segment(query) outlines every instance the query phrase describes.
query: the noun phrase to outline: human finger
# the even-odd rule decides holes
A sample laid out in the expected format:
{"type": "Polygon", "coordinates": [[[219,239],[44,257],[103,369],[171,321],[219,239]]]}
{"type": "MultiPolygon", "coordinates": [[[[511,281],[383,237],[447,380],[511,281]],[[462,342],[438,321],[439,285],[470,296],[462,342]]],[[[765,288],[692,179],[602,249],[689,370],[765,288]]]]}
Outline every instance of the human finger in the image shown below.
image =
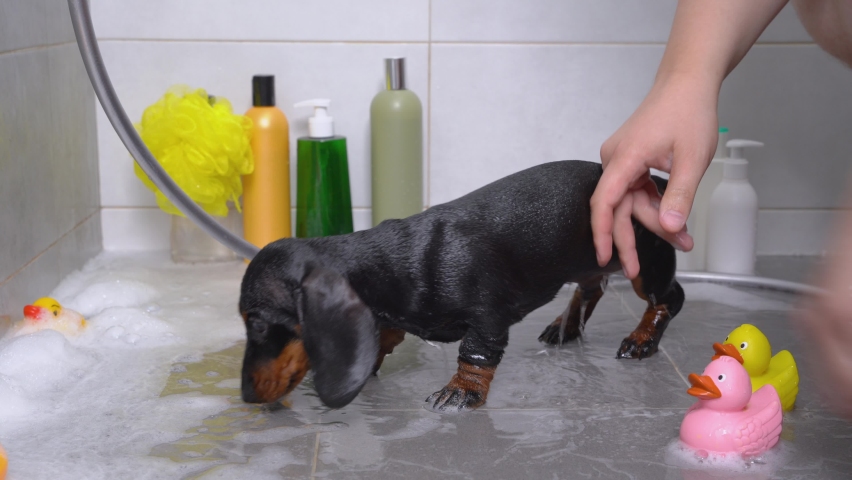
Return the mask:
{"type": "Polygon", "coordinates": [[[633,227],[631,215],[633,208],[633,197],[632,193],[628,193],[614,211],[613,228],[613,241],[617,249],[619,258],[625,277],[632,279],[638,275],[640,268],[635,241],[635,231],[633,227]]]}

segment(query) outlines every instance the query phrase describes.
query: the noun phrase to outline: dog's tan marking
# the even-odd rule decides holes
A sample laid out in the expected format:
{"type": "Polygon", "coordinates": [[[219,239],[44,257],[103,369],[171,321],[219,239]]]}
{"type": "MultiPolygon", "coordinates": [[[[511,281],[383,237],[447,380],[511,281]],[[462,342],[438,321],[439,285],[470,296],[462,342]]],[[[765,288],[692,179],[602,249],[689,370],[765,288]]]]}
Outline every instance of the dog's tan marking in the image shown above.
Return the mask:
{"type": "Polygon", "coordinates": [[[457,373],[455,374],[445,388],[445,391],[450,390],[460,390],[479,394],[479,400],[474,404],[467,405],[468,407],[475,408],[485,403],[488,392],[496,370],[496,366],[484,367],[478,366],[459,360],[457,373]]]}
{"type": "Polygon", "coordinates": [[[401,329],[391,328],[383,328],[380,332],[380,348],[376,363],[373,369],[373,373],[377,372],[381,366],[386,355],[391,354],[396,346],[403,342],[406,331],[401,329]]]}
{"type": "Polygon", "coordinates": [[[638,342],[648,341],[657,336],[658,326],[663,322],[668,322],[671,318],[667,305],[657,305],[652,302],[644,292],[641,277],[637,277],[631,281],[635,293],[642,299],[649,303],[644,313],[641,321],[630,337],[638,342]]]}
{"type": "Polygon", "coordinates": [[[294,340],[287,344],[277,358],[255,370],[252,375],[254,391],[262,402],[269,403],[277,400],[291,391],[299,384],[310,368],[308,358],[301,340],[294,340]]]}

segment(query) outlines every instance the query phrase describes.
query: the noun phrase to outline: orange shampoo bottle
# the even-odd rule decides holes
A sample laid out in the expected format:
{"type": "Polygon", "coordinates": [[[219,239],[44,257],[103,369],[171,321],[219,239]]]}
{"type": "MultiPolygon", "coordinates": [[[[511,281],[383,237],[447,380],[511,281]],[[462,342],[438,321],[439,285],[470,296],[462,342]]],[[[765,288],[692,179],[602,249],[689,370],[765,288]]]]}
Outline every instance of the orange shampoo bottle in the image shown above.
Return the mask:
{"type": "Polygon", "coordinates": [[[252,82],[252,98],[253,106],[244,114],[253,121],[251,146],[253,151],[255,167],[252,173],[243,177],[243,227],[245,240],[261,248],[278,239],[291,236],[290,153],[288,120],[282,111],[275,106],[274,75],[255,75],[252,82]]]}

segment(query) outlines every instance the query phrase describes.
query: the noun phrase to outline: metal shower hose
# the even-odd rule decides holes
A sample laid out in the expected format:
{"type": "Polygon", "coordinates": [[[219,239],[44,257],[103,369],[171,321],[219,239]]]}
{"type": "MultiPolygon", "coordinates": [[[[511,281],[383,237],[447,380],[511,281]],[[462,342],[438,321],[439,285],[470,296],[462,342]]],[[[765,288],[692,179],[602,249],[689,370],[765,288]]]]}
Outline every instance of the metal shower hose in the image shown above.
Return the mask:
{"type": "MultiPolygon", "coordinates": [[[[126,114],[113,88],[101,57],[96,36],[94,32],[87,0],[68,0],[71,18],[78,46],[92,85],[101,105],[119,137],[132,156],[152,181],[166,196],[175,205],[196,224],[215,239],[246,259],[252,259],[259,249],[231,232],[217,222],[185,194],[162,168],[144,144],[126,114]]],[[[821,293],[820,289],[805,284],[761,277],[694,272],[677,272],[677,278],[686,281],[700,281],[755,288],[760,288],[796,294],[806,294],[821,293]]]]}

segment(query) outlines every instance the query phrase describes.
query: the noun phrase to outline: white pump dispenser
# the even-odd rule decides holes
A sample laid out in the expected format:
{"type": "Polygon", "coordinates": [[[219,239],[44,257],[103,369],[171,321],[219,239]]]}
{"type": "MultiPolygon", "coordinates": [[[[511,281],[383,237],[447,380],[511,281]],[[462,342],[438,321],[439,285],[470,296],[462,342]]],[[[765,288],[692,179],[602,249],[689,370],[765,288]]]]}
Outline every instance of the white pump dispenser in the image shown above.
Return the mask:
{"type": "Polygon", "coordinates": [[[711,272],[747,275],[753,275],[756,255],[756,240],[758,201],[756,192],[748,180],[748,162],[743,156],[743,149],[750,147],[763,147],[763,143],[750,140],[735,139],[728,141],[726,145],[731,150],[730,157],[724,161],[723,178],[711,196],[708,218],[707,270],[711,272]]]}
{"type": "Polygon", "coordinates": [[[314,107],[314,116],[309,118],[309,136],[312,138],[326,138],[334,136],[334,132],[333,117],[328,115],[328,109],[330,106],[330,99],[313,99],[300,102],[294,105],[295,108],[306,107],[314,107]]]}

